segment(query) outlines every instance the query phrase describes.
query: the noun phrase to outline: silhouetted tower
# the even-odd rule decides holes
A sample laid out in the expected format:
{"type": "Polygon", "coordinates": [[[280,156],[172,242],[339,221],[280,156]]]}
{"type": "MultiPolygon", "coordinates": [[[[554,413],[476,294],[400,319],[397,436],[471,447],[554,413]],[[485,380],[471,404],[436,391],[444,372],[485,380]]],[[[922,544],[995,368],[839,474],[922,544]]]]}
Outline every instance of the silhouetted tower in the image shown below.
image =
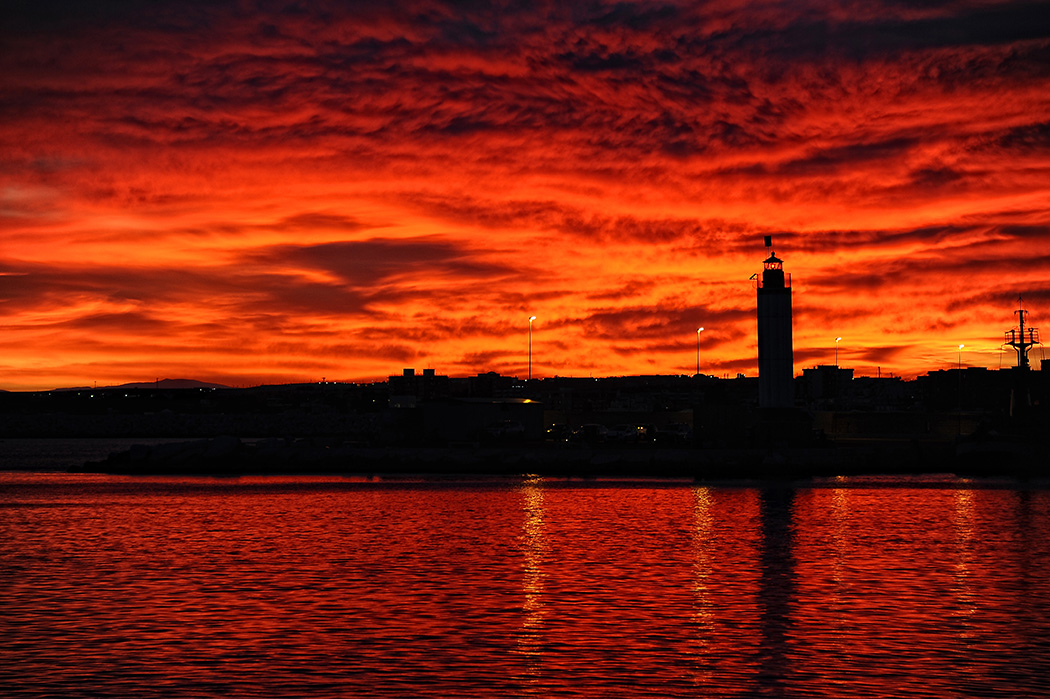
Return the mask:
{"type": "Polygon", "coordinates": [[[1029,369],[1028,351],[1035,345],[1040,343],[1038,332],[1037,328],[1025,328],[1025,320],[1028,312],[1021,307],[1023,300],[1019,298],[1019,308],[1015,313],[1019,318],[1019,326],[1005,332],[1005,344],[1013,347],[1017,353],[1017,368],[1024,369],[1029,369]]]}
{"type": "Polygon", "coordinates": [[[791,292],[790,275],[783,272],[783,261],[776,257],[772,249],[771,236],[765,236],[765,242],[769,256],[764,262],[764,269],[757,285],[759,385],[759,406],[765,408],[793,407],[794,402],[791,292]]]}

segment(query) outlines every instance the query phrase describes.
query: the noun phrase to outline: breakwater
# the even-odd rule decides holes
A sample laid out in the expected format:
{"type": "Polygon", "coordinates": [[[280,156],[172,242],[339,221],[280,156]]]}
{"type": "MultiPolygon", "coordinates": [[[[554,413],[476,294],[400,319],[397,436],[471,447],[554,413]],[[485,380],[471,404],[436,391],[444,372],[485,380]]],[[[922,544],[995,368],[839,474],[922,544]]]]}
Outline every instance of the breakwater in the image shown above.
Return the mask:
{"type": "Polygon", "coordinates": [[[553,476],[609,476],[715,478],[756,478],[855,475],[869,473],[971,473],[977,475],[1040,475],[1018,471],[1018,452],[1035,453],[1038,445],[1009,443],[954,444],[887,440],[813,447],[700,448],[640,447],[554,443],[503,445],[471,443],[429,447],[370,446],[333,439],[269,439],[247,440],[226,436],[152,445],[138,445],[71,469],[78,472],[142,475],[208,475],[225,476],[279,474],[510,474],[531,473],[553,476]]]}

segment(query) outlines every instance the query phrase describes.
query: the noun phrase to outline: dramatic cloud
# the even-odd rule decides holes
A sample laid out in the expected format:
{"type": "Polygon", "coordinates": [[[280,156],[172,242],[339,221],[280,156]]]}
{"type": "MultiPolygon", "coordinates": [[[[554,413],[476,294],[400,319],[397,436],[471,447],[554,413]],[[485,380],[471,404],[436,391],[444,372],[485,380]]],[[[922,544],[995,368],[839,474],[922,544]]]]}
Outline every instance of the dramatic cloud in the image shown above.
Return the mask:
{"type": "Polygon", "coordinates": [[[0,40],[0,388],[23,389],[179,375],[241,384],[326,378],[372,379],[414,364],[453,374],[526,372],[528,317],[534,314],[534,376],[693,372],[698,326],[703,326],[703,370],[717,374],[756,371],[753,273],[760,271],[768,234],[794,277],[796,371],[825,359],[841,335],[840,356],[862,373],[916,374],[957,362],[957,346],[966,343],[965,363],[997,366],[1000,340],[1022,295],[1036,323],[1048,313],[1050,255],[1050,7],[1038,2],[879,2],[864,4],[770,1],[507,3],[285,1],[142,3],[15,0],[6,4],[0,40]]]}

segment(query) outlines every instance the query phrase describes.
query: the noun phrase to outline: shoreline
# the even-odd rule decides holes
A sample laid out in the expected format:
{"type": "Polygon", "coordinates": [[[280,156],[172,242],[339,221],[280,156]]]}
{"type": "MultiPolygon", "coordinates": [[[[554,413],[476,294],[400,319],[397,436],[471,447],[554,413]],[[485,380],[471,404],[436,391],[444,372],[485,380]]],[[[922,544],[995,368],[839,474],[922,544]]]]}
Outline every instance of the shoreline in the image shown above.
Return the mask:
{"type": "Polygon", "coordinates": [[[558,477],[621,477],[711,479],[788,479],[882,474],[891,475],[954,474],[960,476],[1002,476],[1028,478],[1050,476],[1046,447],[1031,440],[993,440],[952,443],[903,440],[870,440],[862,443],[797,446],[709,448],[681,446],[538,443],[505,444],[465,443],[443,446],[371,446],[331,439],[297,439],[266,438],[249,441],[230,436],[151,444],[133,444],[129,449],[67,469],[72,473],[101,473],[117,475],[189,475],[204,476],[340,474],[378,475],[399,474],[440,475],[532,475],[558,477]]]}

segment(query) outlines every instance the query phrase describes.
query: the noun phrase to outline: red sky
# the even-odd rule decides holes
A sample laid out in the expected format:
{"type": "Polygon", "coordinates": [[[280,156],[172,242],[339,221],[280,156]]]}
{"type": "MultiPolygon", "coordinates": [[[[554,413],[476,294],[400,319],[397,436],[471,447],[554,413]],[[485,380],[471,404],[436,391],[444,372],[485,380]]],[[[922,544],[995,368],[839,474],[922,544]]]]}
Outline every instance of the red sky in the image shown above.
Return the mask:
{"type": "Polygon", "coordinates": [[[528,317],[534,315],[534,377],[694,372],[697,328],[703,325],[701,363],[705,374],[757,373],[754,273],[760,270],[768,234],[793,277],[795,370],[834,361],[834,337],[841,336],[839,361],[861,375],[922,373],[962,363],[998,368],[1001,340],[1021,295],[1037,327],[1050,309],[1050,5],[1018,2],[621,2],[528,3],[65,2],[16,0],[6,5],[0,42],[0,389],[19,390],[185,377],[231,384],[375,379],[415,366],[459,377],[485,371],[527,375],[528,317]]]}

